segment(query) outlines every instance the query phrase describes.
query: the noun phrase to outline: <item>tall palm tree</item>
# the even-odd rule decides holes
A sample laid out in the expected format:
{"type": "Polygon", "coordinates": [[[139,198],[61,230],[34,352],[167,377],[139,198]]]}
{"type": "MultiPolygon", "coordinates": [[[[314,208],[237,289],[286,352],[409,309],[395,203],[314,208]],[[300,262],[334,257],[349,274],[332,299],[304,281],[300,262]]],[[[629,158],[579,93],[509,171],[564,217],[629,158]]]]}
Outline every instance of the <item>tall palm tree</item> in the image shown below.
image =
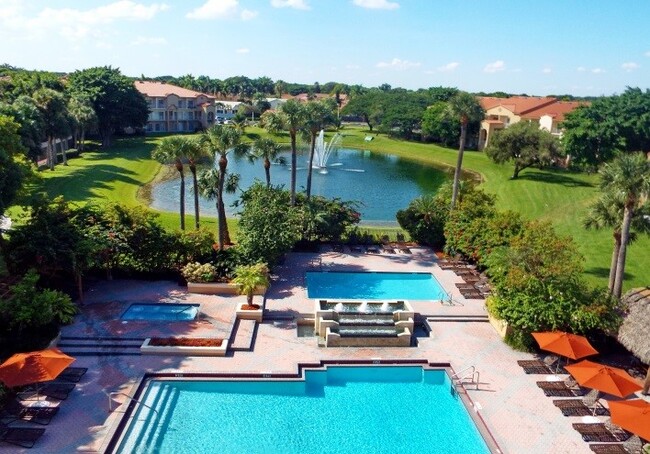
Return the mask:
{"type": "Polygon", "coordinates": [[[97,117],[91,101],[88,98],[80,96],[73,96],[68,103],[68,109],[70,114],[74,121],[74,140],[75,146],[81,153],[84,149],[85,143],[85,132],[96,123],[97,117]]]}
{"type": "Polygon", "coordinates": [[[180,226],[181,230],[185,230],[185,188],[184,167],[182,159],[194,145],[190,138],[178,136],[172,136],[163,138],[152,152],[153,159],[161,163],[174,165],[176,169],[179,173],[181,182],[180,187],[180,226]]]}
{"type": "Polygon", "coordinates": [[[306,199],[310,200],[312,177],[312,171],[316,139],[320,131],[330,124],[333,124],[335,120],[334,107],[328,100],[323,101],[311,101],[304,106],[304,126],[309,135],[310,143],[310,149],[306,191],[306,199]]]}
{"type": "MultiPolygon", "coordinates": [[[[218,213],[219,211],[219,202],[218,191],[221,186],[226,193],[235,193],[239,185],[240,176],[237,174],[225,174],[225,181],[222,182],[219,169],[212,168],[203,171],[198,175],[197,186],[202,196],[209,200],[215,200],[218,213]]],[[[225,216],[225,209],[224,211],[224,223],[226,224],[224,236],[228,240],[221,240],[221,235],[218,239],[219,249],[223,250],[224,246],[230,241],[225,216]]]]}
{"type": "Polygon", "coordinates": [[[299,130],[303,125],[305,114],[305,108],[297,101],[293,99],[289,100],[280,107],[280,111],[283,116],[284,127],[288,130],[290,136],[291,148],[291,163],[290,202],[293,207],[296,203],[296,179],[297,157],[297,150],[296,137],[299,130]]]}
{"type": "MultiPolygon", "coordinates": [[[[598,229],[609,228],[613,229],[614,246],[611,260],[608,287],[610,294],[613,292],[619,254],[621,246],[621,220],[624,210],[624,202],[619,194],[603,193],[591,206],[587,215],[583,222],[584,227],[588,229],[598,229]]],[[[631,229],[628,244],[631,244],[636,238],[636,233],[650,233],[650,224],[647,220],[650,213],[650,204],[646,203],[635,211],[631,225],[631,229]]]]}
{"type": "Polygon", "coordinates": [[[271,183],[270,169],[272,161],[276,161],[280,160],[279,156],[280,152],[280,146],[273,140],[269,138],[259,138],[254,141],[251,151],[251,155],[253,159],[263,159],[263,165],[265,172],[267,187],[270,187],[271,183]]]}
{"type": "MultiPolygon", "coordinates": [[[[62,94],[52,89],[46,88],[42,88],[34,92],[33,97],[34,101],[40,112],[43,122],[43,130],[47,139],[47,150],[46,155],[48,168],[53,171],[57,160],[55,145],[56,138],[68,137],[70,120],[66,105],[65,100],[62,94]]],[[[67,165],[67,157],[63,151],[64,164],[67,165]]]]}
{"type": "Polygon", "coordinates": [[[248,147],[241,143],[242,134],[238,129],[225,125],[214,125],[205,131],[201,138],[201,145],[205,152],[213,155],[218,162],[218,178],[215,182],[217,186],[216,191],[218,217],[218,239],[219,249],[222,250],[225,244],[231,243],[226,218],[225,207],[223,201],[224,186],[226,182],[226,178],[228,161],[228,154],[232,151],[243,151],[248,147]]]}
{"type": "Polygon", "coordinates": [[[454,209],[458,195],[458,187],[460,179],[467,132],[467,127],[470,122],[477,122],[484,118],[485,112],[478,100],[474,95],[466,92],[459,92],[448,101],[448,115],[452,118],[459,121],[461,126],[460,135],[460,141],[457,162],[454,174],[453,186],[451,204],[451,210],[454,209]]]}
{"type": "Polygon", "coordinates": [[[616,270],[612,292],[613,297],[621,298],[625,267],[627,247],[629,242],[632,220],[640,202],[650,194],[650,163],[643,153],[625,153],[604,166],[601,172],[601,190],[623,201],[623,215],[620,229],[621,233],[620,248],[617,259],[616,270]]]}
{"type": "Polygon", "coordinates": [[[200,227],[199,189],[197,175],[197,164],[200,159],[205,156],[205,151],[197,141],[187,138],[187,147],[185,147],[183,156],[187,159],[189,168],[192,174],[193,186],[194,209],[195,215],[195,228],[197,231],[200,227]]]}

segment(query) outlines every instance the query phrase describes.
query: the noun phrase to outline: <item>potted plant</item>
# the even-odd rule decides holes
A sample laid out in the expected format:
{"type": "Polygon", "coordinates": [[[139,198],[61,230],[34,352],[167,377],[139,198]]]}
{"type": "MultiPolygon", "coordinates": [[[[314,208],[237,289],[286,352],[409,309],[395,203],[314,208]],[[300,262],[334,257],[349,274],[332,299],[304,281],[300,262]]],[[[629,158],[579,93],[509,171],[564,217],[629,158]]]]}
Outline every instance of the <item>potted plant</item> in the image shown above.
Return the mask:
{"type": "Polygon", "coordinates": [[[262,315],[262,311],[261,306],[257,304],[253,304],[253,295],[257,292],[260,287],[268,287],[269,283],[269,271],[268,267],[264,262],[252,265],[240,266],[235,269],[235,277],[232,282],[237,285],[239,294],[246,295],[247,299],[246,303],[241,303],[237,311],[238,318],[250,318],[261,321],[262,315]],[[245,313],[255,311],[251,315],[245,313]]]}

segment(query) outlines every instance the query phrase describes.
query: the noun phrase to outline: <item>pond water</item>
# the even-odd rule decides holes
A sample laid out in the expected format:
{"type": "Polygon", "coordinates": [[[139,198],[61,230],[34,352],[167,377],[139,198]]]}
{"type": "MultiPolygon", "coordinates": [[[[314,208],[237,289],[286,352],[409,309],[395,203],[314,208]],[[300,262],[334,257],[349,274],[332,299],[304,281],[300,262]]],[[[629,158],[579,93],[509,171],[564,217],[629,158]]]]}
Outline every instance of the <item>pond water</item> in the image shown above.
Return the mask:
{"type": "MultiPolygon", "coordinates": [[[[312,176],[312,194],[358,202],[363,224],[396,225],[395,215],[397,211],[406,207],[412,199],[422,195],[435,193],[439,186],[453,176],[449,170],[424,165],[400,158],[396,156],[343,148],[331,154],[328,163],[327,174],[323,174],[314,168],[312,176]]],[[[159,210],[178,212],[180,178],[176,178],[156,184],[152,190],[152,207],[159,210]]],[[[240,188],[248,188],[255,180],[265,181],[265,177],[262,160],[252,163],[246,159],[229,156],[228,172],[241,174],[240,188]]],[[[282,184],[287,190],[290,186],[290,165],[273,164],[271,168],[271,183],[275,185],[282,184]]],[[[306,184],[308,154],[303,152],[298,156],[297,179],[297,191],[304,191],[306,184]]],[[[191,174],[186,170],[186,213],[193,214],[193,203],[191,174]]],[[[216,216],[215,201],[201,199],[200,204],[201,214],[216,216]]],[[[239,198],[239,194],[225,194],[224,199],[229,217],[241,210],[230,205],[239,198]]],[[[281,154],[290,163],[290,152],[281,154]]]]}

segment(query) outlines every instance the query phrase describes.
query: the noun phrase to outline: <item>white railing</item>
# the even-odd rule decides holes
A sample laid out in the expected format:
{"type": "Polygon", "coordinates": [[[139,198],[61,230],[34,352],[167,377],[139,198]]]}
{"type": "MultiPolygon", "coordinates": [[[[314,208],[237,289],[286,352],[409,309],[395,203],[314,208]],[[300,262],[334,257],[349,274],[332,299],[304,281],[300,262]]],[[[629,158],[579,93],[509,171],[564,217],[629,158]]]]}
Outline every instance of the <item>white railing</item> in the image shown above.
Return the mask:
{"type": "Polygon", "coordinates": [[[458,384],[459,385],[463,386],[466,379],[470,378],[471,380],[468,384],[474,384],[477,390],[479,389],[480,379],[480,374],[476,367],[472,365],[467,367],[456,373],[451,376],[451,380],[455,388],[458,384]]]}
{"type": "Polygon", "coordinates": [[[112,397],[114,396],[121,395],[126,397],[129,401],[133,401],[148,408],[154,412],[159,416],[159,412],[154,408],[149,405],[134,398],[125,393],[121,392],[117,391],[119,392],[113,392],[107,393],[109,401],[109,412],[113,411],[112,404],[112,397]]]}

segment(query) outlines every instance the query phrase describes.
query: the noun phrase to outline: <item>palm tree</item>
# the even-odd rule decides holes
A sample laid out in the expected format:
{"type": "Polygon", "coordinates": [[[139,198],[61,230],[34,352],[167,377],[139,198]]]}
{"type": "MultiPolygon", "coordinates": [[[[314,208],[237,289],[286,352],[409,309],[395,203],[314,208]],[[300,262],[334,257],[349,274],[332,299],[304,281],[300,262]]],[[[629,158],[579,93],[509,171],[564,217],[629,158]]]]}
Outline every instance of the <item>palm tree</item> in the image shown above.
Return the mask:
{"type": "Polygon", "coordinates": [[[616,270],[612,292],[613,296],[620,298],[623,284],[627,247],[629,243],[632,220],[640,202],[650,194],[650,163],[643,153],[625,153],[604,166],[601,172],[601,190],[623,201],[623,213],[621,227],[620,249],[617,257],[616,270]]]}
{"type": "Polygon", "coordinates": [[[476,97],[466,92],[459,92],[449,100],[448,107],[448,115],[454,119],[460,121],[461,128],[460,133],[460,140],[458,157],[454,175],[451,205],[451,210],[454,209],[458,195],[458,188],[461,172],[467,132],[467,125],[471,122],[477,122],[484,118],[485,112],[476,97]]]}
{"type": "MultiPolygon", "coordinates": [[[[621,220],[624,210],[624,201],[615,194],[603,193],[599,199],[591,205],[589,212],[583,222],[584,228],[591,229],[613,228],[614,247],[613,250],[609,276],[608,287],[610,294],[613,292],[619,254],[621,246],[621,220]]],[[[631,244],[636,238],[636,232],[650,234],[650,224],[647,217],[650,213],[650,204],[646,203],[635,211],[631,225],[632,230],[629,237],[628,244],[631,244]]]]}
{"type": "Polygon", "coordinates": [[[273,140],[269,138],[258,138],[254,143],[251,152],[251,157],[254,159],[263,159],[263,165],[265,172],[267,188],[271,186],[271,178],[270,173],[271,161],[278,161],[284,158],[279,158],[280,148],[278,144],[273,140]]]}
{"type": "MultiPolygon", "coordinates": [[[[233,193],[238,189],[240,175],[236,174],[226,174],[225,181],[221,182],[220,170],[213,168],[202,171],[198,176],[197,186],[201,195],[207,199],[216,201],[217,212],[219,212],[219,202],[218,191],[221,186],[226,193],[233,193]]],[[[225,208],[224,215],[225,231],[223,235],[226,239],[222,240],[220,234],[218,239],[219,249],[223,250],[224,246],[230,241],[227,223],[225,219],[225,208]]],[[[219,215],[219,220],[222,218],[219,215]]]]}
{"type": "Polygon", "coordinates": [[[195,218],[195,228],[197,231],[200,227],[199,189],[197,175],[197,162],[206,155],[204,150],[197,141],[190,139],[186,139],[188,142],[187,147],[184,148],[184,156],[188,161],[189,168],[192,174],[195,218]]]}
{"type": "MultiPolygon", "coordinates": [[[[57,156],[55,148],[55,139],[67,136],[69,132],[69,126],[70,120],[64,98],[62,94],[52,89],[47,88],[43,88],[34,92],[33,99],[38,108],[43,120],[43,130],[47,139],[47,166],[53,171],[57,160],[57,156]]],[[[64,164],[67,165],[67,157],[63,151],[64,164]]]]}
{"type": "Polygon", "coordinates": [[[164,164],[173,164],[179,173],[181,182],[180,187],[180,229],[185,230],[185,188],[184,167],[182,158],[191,152],[192,148],[195,146],[193,141],[185,137],[177,136],[164,137],[152,152],[152,157],[157,161],[164,164]]]}
{"type": "Polygon", "coordinates": [[[325,128],[328,124],[334,123],[335,119],[334,112],[334,107],[327,101],[312,101],[304,106],[305,128],[309,134],[310,144],[310,151],[308,168],[306,194],[307,201],[310,199],[312,178],[312,171],[316,139],[320,131],[325,128]]]}
{"type": "Polygon", "coordinates": [[[290,136],[291,148],[291,173],[290,192],[291,196],[290,200],[291,206],[295,206],[296,202],[296,179],[297,157],[297,153],[296,138],[298,130],[302,127],[305,115],[305,108],[297,101],[292,99],[284,103],[280,108],[283,118],[284,127],[288,130],[290,136]]]}
{"type": "Polygon", "coordinates": [[[74,135],[74,139],[75,147],[81,152],[84,150],[86,130],[92,127],[96,124],[97,118],[95,111],[92,104],[88,98],[80,96],[73,96],[68,103],[68,110],[74,121],[75,128],[74,135]]]}
{"type": "Polygon", "coordinates": [[[269,284],[269,269],[265,263],[258,263],[252,265],[236,267],[233,282],[238,285],[240,294],[247,296],[247,304],[250,306],[253,302],[253,294],[258,287],[267,287],[269,284]]]}
{"type": "Polygon", "coordinates": [[[219,173],[216,182],[216,193],[218,217],[218,239],[219,249],[222,250],[225,244],[231,243],[227,225],[225,209],[223,201],[223,196],[224,186],[226,182],[227,167],[228,161],[227,156],[231,151],[236,150],[240,152],[245,150],[247,146],[241,143],[242,134],[239,130],[229,126],[221,125],[214,125],[205,131],[201,138],[201,145],[206,152],[214,156],[216,161],[218,155],[218,167],[219,173]]]}

